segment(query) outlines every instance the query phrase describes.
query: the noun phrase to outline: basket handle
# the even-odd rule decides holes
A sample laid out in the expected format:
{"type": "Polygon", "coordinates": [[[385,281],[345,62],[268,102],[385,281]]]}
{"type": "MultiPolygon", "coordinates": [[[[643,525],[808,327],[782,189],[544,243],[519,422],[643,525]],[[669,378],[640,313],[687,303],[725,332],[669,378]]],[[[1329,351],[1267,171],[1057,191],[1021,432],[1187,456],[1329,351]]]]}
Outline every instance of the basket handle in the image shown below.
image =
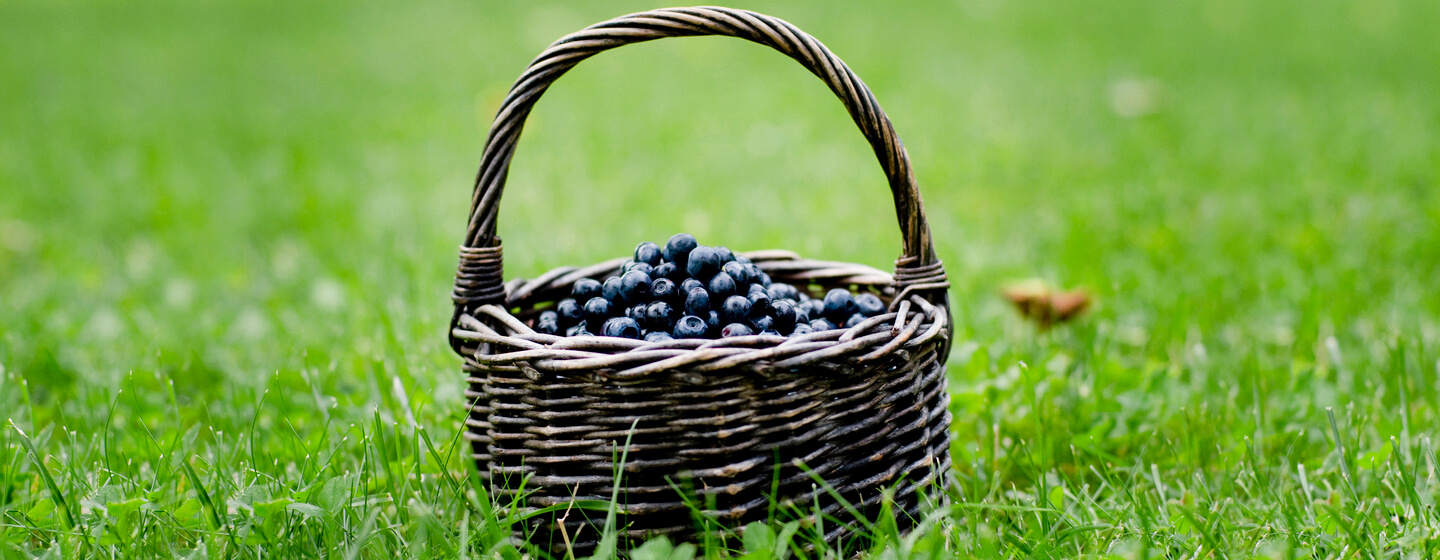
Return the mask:
{"type": "Polygon", "coordinates": [[[527,115],[551,84],[578,63],[598,53],[624,45],[669,37],[718,35],[736,37],[774,48],[802,64],[823,81],[841,101],[871,146],[889,182],[902,235],[904,256],[897,261],[895,277],[898,291],[943,289],[947,279],[935,254],[922,202],[908,157],[889,120],[865,84],[845,64],[817,40],[783,20],[749,11],[716,7],[670,8],[627,15],[591,26],[556,41],[532,61],[512,87],[499,110],[488,135],[476,181],[455,293],[457,307],[504,302],[501,246],[496,234],[498,208],[511,161],[527,115]]]}

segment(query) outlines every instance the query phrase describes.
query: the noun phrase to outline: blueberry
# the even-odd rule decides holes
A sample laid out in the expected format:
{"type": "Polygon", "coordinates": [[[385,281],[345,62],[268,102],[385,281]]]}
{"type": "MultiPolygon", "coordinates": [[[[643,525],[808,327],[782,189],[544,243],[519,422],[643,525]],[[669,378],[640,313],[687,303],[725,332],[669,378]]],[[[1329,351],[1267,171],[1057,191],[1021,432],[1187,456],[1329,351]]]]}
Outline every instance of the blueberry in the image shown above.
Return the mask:
{"type": "Polygon", "coordinates": [[[688,262],[688,256],[699,244],[692,235],[685,233],[679,233],[670,238],[663,250],[663,258],[668,261],[675,263],[679,267],[684,268],[688,262]]]}
{"type": "Polygon", "coordinates": [[[557,312],[553,310],[547,310],[540,313],[536,320],[537,323],[542,322],[553,322],[558,324],[559,316],[557,312]]]}
{"type": "Polygon", "coordinates": [[[686,298],[684,308],[686,313],[690,315],[703,316],[710,311],[710,302],[709,293],[703,288],[697,287],[689,292],[686,298]]]}
{"type": "Polygon", "coordinates": [[[809,323],[812,317],[805,306],[802,304],[794,306],[795,320],[794,324],[798,326],[809,323]]]}
{"type": "Polygon", "coordinates": [[[622,268],[622,272],[639,271],[644,273],[648,276],[653,276],[653,267],[646,263],[640,262],[630,264],[622,268]]]}
{"type": "Polygon", "coordinates": [[[768,295],[763,293],[753,294],[748,298],[751,303],[751,316],[770,315],[773,313],[773,304],[768,295]]]}
{"type": "Polygon", "coordinates": [[[773,300],[787,299],[799,301],[801,295],[794,285],[784,283],[774,283],[766,289],[773,300]]]}
{"type": "Polygon", "coordinates": [[[803,324],[797,324],[790,334],[790,336],[798,336],[814,332],[814,329],[810,325],[801,323],[803,324]]]}
{"type": "Polygon", "coordinates": [[[709,283],[709,290],[711,294],[718,298],[725,298],[736,294],[737,290],[737,285],[733,278],[728,274],[724,272],[720,272],[712,277],[709,283]]]}
{"type": "Polygon", "coordinates": [[[724,300],[720,312],[721,319],[726,323],[734,323],[741,322],[748,318],[751,311],[751,304],[750,300],[742,296],[730,296],[724,300]]]}
{"type": "Polygon", "coordinates": [[[567,326],[572,326],[584,319],[584,312],[577,300],[568,298],[558,302],[556,306],[556,310],[559,316],[561,325],[567,326]]]}
{"type": "Polygon", "coordinates": [[[587,329],[587,321],[580,321],[577,325],[573,326],[566,330],[566,336],[590,336],[591,334],[587,329]]]}
{"type": "Polygon", "coordinates": [[[747,257],[737,254],[734,257],[736,262],[739,262],[743,264],[751,264],[753,261],[747,257]]]}
{"type": "Polygon", "coordinates": [[[833,323],[841,323],[847,318],[858,310],[857,306],[851,293],[845,289],[838,288],[828,291],[823,300],[823,316],[833,323]]]}
{"type": "Polygon", "coordinates": [[[707,324],[709,328],[708,335],[713,338],[718,336],[721,329],[725,324],[717,311],[712,310],[707,315],[707,324]]]}
{"type": "Polygon", "coordinates": [[[673,329],[675,316],[674,311],[669,303],[662,301],[656,301],[646,306],[644,324],[648,325],[651,329],[663,331],[669,331],[673,329]]]}
{"type": "Polygon", "coordinates": [[[611,305],[610,301],[602,297],[596,297],[587,301],[584,306],[584,320],[590,324],[599,324],[611,315],[611,305]]]}
{"type": "Polygon", "coordinates": [[[640,327],[637,322],[627,317],[617,317],[606,320],[602,326],[602,336],[636,339],[640,339],[640,327]]]}
{"type": "Polygon", "coordinates": [[[778,331],[772,330],[766,330],[759,333],[760,335],[771,336],[783,336],[778,331]]]}
{"type": "Polygon", "coordinates": [[[558,324],[558,316],[547,317],[543,316],[536,320],[534,327],[535,331],[542,334],[554,335],[560,332],[558,324]]]}
{"type": "Polygon", "coordinates": [[[686,315],[679,320],[674,328],[673,333],[675,338],[704,338],[708,329],[708,326],[705,320],[693,315],[686,315]]]}
{"type": "Polygon", "coordinates": [[[867,317],[878,315],[884,312],[886,308],[884,304],[879,297],[871,293],[862,293],[854,297],[859,313],[867,317]]]}
{"type": "Polygon", "coordinates": [[[764,273],[756,264],[746,262],[748,263],[743,263],[751,282],[758,283],[761,277],[764,273]]]}
{"type": "Polygon", "coordinates": [[[676,277],[684,275],[677,272],[683,272],[683,269],[678,269],[674,263],[667,262],[663,262],[659,265],[653,268],[652,277],[657,279],[662,278],[667,278],[673,281],[678,281],[682,279],[676,277]]]}
{"type": "Polygon", "coordinates": [[[843,327],[847,329],[852,328],[856,326],[860,323],[864,321],[867,317],[859,313],[855,313],[857,314],[852,315],[844,322],[843,327]]]}
{"type": "Polygon", "coordinates": [[[748,285],[746,291],[749,298],[755,299],[759,296],[763,296],[769,299],[779,299],[770,297],[768,289],[761,285],[752,283],[748,285]]]}
{"type": "Polygon", "coordinates": [[[658,277],[652,281],[651,288],[651,297],[657,301],[668,301],[677,298],[678,294],[677,288],[674,282],[668,278],[658,277]]]}
{"type": "Polygon", "coordinates": [[[772,303],[772,311],[774,319],[774,328],[781,333],[789,333],[796,326],[796,315],[794,305],[788,300],[779,300],[772,303]]]}
{"type": "Polygon", "coordinates": [[[644,337],[644,341],[652,343],[661,342],[672,340],[674,339],[669,333],[660,331],[648,332],[644,337]]]}
{"type": "Polygon", "coordinates": [[[662,250],[658,245],[652,242],[647,241],[639,244],[634,251],[634,261],[645,263],[652,267],[657,266],[662,262],[662,250]]]}
{"type": "Polygon", "coordinates": [[[644,324],[646,316],[647,304],[643,303],[639,303],[627,308],[626,311],[625,316],[637,322],[637,324],[644,324]]]}
{"type": "Polygon", "coordinates": [[[822,331],[833,330],[837,328],[833,323],[825,319],[816,319],[809,322],[808,324],[814,331],[822,331]]]}
{"type": "Polygon", "coordinates": [[[704,281],[708,280],[721,270],[722,264],[719,254],[712,248],[704,246],[700,246],[695,248],[690,252],[686,270],[691,277],[704,281]]]}
{"type": "Polygon", "coordinates": [[[601,296],[603,291],[602,284],[597,280],[590,278],[583,278],[575,282],[572,288],[572,296],[578,301],[587,301],[591,298],[601,296]]]}
{"type": "Polygon", "coordinates": [[[732,261],[722,265],[722,271],[728,274],[734,279],[737,284],[742,286],[749,285],[751,281],[751,276],[745,266],[737,262],[732,261]]]}
{"type": "Polygon", "coordinates": [[[630,304],[639,303],[649,298],[651,290],[651,280],[649,275],[639,270],[633,270],[620,277],[619,295],[622,300],[630,304]]]}
{"type": "Polygon", "coordinates": [[[766,272],[760,271],[756,277],[755,282],[767,287],[769,287],[772,283],[772,279],[766,272]]]}
{"type": "Polygon", "coordinates": [[[601,296],[605,299],[615,302],[619,301],[620,283],[620,278],[617,276],[613,276],[606,279],[602,285],[602,292],[601,296]]]}
{"type": "Polygon", "coordinates": [[[686,277],[682,280],[679,287],[682,293],[688,294],[695,289],[707,289],[705,283],[693,278],[686,277]]]}
{"type": "Polygon", "coordinates": [[[756,331],[769,331],[773,330],[774,324],[774,318],[767,315],[764,315],[753,318],[750,322],[756,331]]]}
{"type": "Polygon", "coordinates": [[[752,329],[744,324],[736,323],[725,325],[721,331],[720,337],[724,338],[753,335],[752,329]]]}
{"type": "Polygon", "coordinates": [[[726,263],[732,262],[736,259],[734,253],[729,249],[723,246],[718,246],[713,248],[720,257],[720,262],[722,265],[726,263]]]}
{"type": "Polygon", "coordinates": [[[809,299],[802,302],[802,304],[808,316],[812,318],[819,318],[823,316],[824,312],[824,306],[822,301],[813,299],[809,299]]]}

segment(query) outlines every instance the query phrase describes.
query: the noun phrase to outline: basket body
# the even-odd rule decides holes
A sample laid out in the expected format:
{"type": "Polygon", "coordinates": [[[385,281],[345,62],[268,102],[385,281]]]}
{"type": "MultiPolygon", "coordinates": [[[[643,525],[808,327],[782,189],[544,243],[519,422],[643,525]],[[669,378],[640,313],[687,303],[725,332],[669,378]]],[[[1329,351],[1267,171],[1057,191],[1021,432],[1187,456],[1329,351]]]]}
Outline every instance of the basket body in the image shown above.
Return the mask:
{"type": "MultiPolygon", "coordinates": [[[[612,367],[553,372],[557,361],[495,359],[528,348],[495,342],[465,346],[470,408],[467,434],[482,476],[488,477],[501,502],[507,503],[519,493],[525,509],[532,511],[576,500],[611,500],[621,450],[626,454],[619,489],[618,528],[630,544],[663,534],[674,540],[691,540],[705,517],[733,529],[749,522],[813,514],[817,505],[829,518],[825,537],[834,544],[853,533],[855,512],[871,521],[881,514],[882,493],[893,490],[893,506],[901,527],[908,528],[923,506],[926,493],[948,470],[948,397],[943,366],[946,337],[941,334],[921,339],[945,313],[937,306],[929,317],[912,305],[910,338],[876,360],[857,361],[882,343],[858,344],[849,352],[785,368],[765,359],[715,370],[714,361],[631,377],[617,376],[633,363],[617,359],[612,367]]],[[[575,510],[532,517],[523,529],[531,543],[558,554],[569,547],[577,554],[588,554],[595,546],[604,522],[604,512],[575,510]]],[[[491,316],[460,321],[471,339],[504,329],[491,316]]],[[[521,318],[546,301],[542,294],[509,302],[521,318]]],[[[756,262],[780,281],[793,281],[775,266],[805,262],[785,259],[756,262]]],[[[609,353],[616,358],[647,351],[644,345],[609,353]]],[[[752,341],[751,352],[778,345],[752,341]]],[[[546,288],[545,293],[563,292],[568,282],[546,288]]],[[[892,329],[889,323],[871,330],[892,329]]]]}
{"type": "Polygon", "coordinates": [[[660,534],[684,541],[712,522],[736,529],[749,522],[802,516],[832,544],[840,544],[857,531],[856,516],[872,521],[892,506],[902,529],[911,526],[931,486],[942,482],[948,469],[948,405],[944,369],[952,330],[946,293],[949,284],[935,250],[909,157],[888,118],[863,81],[822,43],[785,21],[741,9],[701,7],[664,9],[622,16],[562,37],[540,54],[516,81],[498,111],[483,150],[455,283],[450,343],[462,358],[469,387],[467,433],[479,469],[503,502],[515,501],[527,514],[521,532],[533,544],[554,553],[590,554],[600,538],[604,512],[562,508],[574,500],[617,501],[618,525],[626,545],[660,534]],[[784,337],[764,334],[711,340],[683,339],[655,343],[597,336],[558,337],[535,332],[527,322],[543,308],[567,296],[579,278],[603,279],[617,272],[619,260],[582,268],[560,268],[530,280],[505,280],[497,227],[500,199],[525,120],[550,85],[583,60],[612,48],[656,39],[707,35],[734,37],[768,46],[799,63],[835,94],[873,150],[894,200],[902,251],[893,275],[863,265],[807,260],[779,250],[746,255],[771,278],[818,294],[837,287],[879,294],[889,310],[850,327],[784,337]]]}

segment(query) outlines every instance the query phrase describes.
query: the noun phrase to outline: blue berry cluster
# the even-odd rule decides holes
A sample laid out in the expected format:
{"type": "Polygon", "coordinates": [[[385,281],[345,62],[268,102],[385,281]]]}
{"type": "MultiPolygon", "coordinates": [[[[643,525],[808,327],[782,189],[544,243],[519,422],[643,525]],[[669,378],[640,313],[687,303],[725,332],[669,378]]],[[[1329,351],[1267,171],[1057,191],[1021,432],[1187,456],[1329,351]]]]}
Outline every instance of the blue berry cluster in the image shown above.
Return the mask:
{"type": "Polygon", "coordinates": [[[651,242],[642,242],[616,275],[602,281],[586,278],[573,284],[572,297],[559,301],[554,309],[543,311],[533,323],[537,333],[571,336],[601,335],[658,342],[675,338],[718,338],[759,334],[788,336],[853,326],[886,310],[882,301],[872,293],[855,294],[843,289],[832,289],[820,300],[790,284],[773,282],[757,265],[723,247],[701,246],[691,234],[680,233],[670,238],[664,247],[651,242]]]}

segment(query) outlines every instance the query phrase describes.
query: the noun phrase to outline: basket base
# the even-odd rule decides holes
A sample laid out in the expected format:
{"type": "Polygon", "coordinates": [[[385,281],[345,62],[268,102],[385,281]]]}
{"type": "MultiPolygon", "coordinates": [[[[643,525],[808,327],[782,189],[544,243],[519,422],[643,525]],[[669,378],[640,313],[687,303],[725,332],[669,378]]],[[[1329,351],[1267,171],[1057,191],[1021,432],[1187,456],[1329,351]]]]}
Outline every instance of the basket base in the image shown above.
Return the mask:
{"type": "MultiPolygon", "coordinates": [[[[619,546],[624,550],[660,535],[679,542],[736,530],[753,521],[804,519],[806,527],[823,528],[825,541],[835,547],[865,536],[862,526],[884,514],[888,507],[902,531],[910,529],[923,511],[928,491],[942,481],[949,467],[949,400],[937,344],[922,353],[896,356],[865,365],[800,366],[786,371],[660,376],[636,382],[614,383],[595,373],[569,378],[528,375],[518,367],[481,367],[469,361],[470,398],[479,403],[471,412],[469,437],[482,475],[490,477],[498,503],[507,503],[519,496],[527,512],[584,499],[609,503],[622,445],[628,440],[617,507],[619,546]]],[[[592,555],[604,529],[605,512],[572,508],[531,518],[517,536],[552,554],[592,555]]]]}

